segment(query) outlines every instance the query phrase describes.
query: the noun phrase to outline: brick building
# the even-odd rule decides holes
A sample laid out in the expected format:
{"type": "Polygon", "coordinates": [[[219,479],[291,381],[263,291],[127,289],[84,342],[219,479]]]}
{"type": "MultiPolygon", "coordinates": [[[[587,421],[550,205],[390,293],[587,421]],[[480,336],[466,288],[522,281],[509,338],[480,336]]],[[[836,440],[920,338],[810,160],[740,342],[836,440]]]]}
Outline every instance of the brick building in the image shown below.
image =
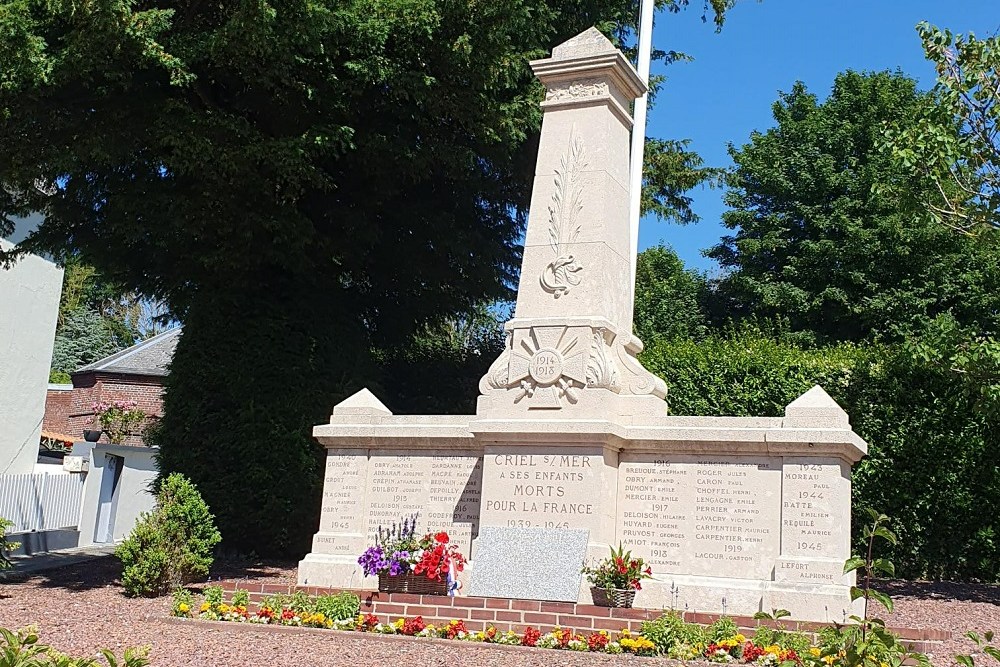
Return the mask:
{"type": "MultiPolygon", "coordinates": [[[[94,416],[93,403],[120,400],[134,400],[152,420],[162,416],[162,392],[168,366],[181,332],[181,327],[175,327],[110,356],[81,368],[72,374],[72,387],[51,385],[48,391],[43,431],[64,434],[75,439],[82,439],[83,430],[92,426],[94,416]]],[[[125,444],[143,445],[141,433],[134,433],[125,444]]],[[[102,436],[101,442],[107,442],[106,436],[102,436]]]]}

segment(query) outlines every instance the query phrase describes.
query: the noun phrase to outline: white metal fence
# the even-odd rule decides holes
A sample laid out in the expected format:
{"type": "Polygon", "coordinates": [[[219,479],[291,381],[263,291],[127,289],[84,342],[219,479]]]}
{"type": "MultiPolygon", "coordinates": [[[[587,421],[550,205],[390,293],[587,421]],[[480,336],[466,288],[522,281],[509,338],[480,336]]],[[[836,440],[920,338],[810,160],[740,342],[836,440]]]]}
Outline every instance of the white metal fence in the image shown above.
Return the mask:
{"type": "Polygon", "coordinates": [[[75,527],[79,522],[85,476],[80,474],[43,474],[0,475],[0,516],[15,523],[7,532],[20,532],[75,527]]]}

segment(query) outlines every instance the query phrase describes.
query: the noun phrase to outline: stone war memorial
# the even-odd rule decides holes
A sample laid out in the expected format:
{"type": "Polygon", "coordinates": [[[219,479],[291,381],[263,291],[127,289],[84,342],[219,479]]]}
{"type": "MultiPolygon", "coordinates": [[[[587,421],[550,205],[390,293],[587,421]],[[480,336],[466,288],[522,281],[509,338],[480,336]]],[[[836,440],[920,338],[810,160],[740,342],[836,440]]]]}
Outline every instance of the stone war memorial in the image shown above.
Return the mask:
{"type": "Polygon", "coordinates": [[[462,594],[564,600],[531,565],[503,568],[510,551],[564,564],[572,601],[591,603],[591,589],[580,573],[580,559],[596,560],[619,543],[651,564],[653,574],[636,597],[635,606],[747,615],[778,608],[790,611],[793,619],[843,622],[854,610],[848,593],[854,577],[842,573],[850,548],[851,467],[866,453],[866,443],[852,431],[847,414],[817,385],[787,406],[783,418],[669,416],[664,382],[647,371],[636,358],[643,345],[632,333],[634,255],[628,222],[631,107],[646,88],[628,61],[593,27],[554,49],[550,58],[530,63],[547,92],[514,318],[505,324],[506,348],[482,379],[475,416],[396,416],[365,389],[335,407],[329,423],[315,427],[314,434],[327,451],[321,522],[310,553],[299,564],[300,585],[375,589],[375,578],[365,578],[357,561],[377,530],[416,513],[422,531],[446,530],[469,558],[462,594]],[[532,534],[545,546],[544,553],[534,553],[532,534]]]}

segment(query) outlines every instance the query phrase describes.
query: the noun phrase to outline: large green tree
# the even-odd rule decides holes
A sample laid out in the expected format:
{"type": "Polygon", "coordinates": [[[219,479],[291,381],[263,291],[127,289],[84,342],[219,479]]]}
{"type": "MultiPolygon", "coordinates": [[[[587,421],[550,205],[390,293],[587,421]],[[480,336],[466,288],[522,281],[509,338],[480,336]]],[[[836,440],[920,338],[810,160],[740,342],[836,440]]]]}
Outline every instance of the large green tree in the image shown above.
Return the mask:
{"type": "Polygon", "coordinates": [[[965,233],[974,234],[982,227],[1000,228],[1000,34],[981,39],[972,34],[958,35],[922,22],[917,27],[927,57],[934,64],[938,77],[932,96],[925,98],[916,123],[894,123],[888,130],[889,142],[896,156],[915,178],[925,180],[929,185],[925,202],[929,211],[941,222],[965,233]]]}
{"type": "Polygon", "coordinates": [[[937,315],[950,311],[958,321],[995,331],[1000,307],[1000,255],[995,234],[985,234],[977,239],[963,238],[932,222],[922,209],[929,184],[909,178],[906,171],[882,145],[887,125],[914,122],[928,96],[917,91],[915,81],[901,74],[844,72],[836,77],[829,97],[822,102],[799,82],[773,105],[775,128],[752,134],[749,144],[729,150],[735,163],[725,200],[732,209],[723,215],[725,226],[735,231],[707,253],[730,272],[720,286],[733,315],[785,319],[790,330],[808,340],[857,340],[872,336],[896,339],[923,328],[937,315]]]}
{"type": "MultiPolygon", "coordinates": [[[[185,326],[171,369],[159,434],[161,473],[183,471],[201,488],[229,545],[262,553],[303,551],[314,528],[319,505],[320,451],[309,432],[344,394],[378,378],[371,349],[391,349],[443,314],[469,311],[478,303],[508,296],[517,271],[540,117],[540,91],[526,63],[593,24],[620,40],[627,39],[636,7],[628,0],[502,0],[482,4],[444,0],[374,0],[205,3],[195,0],[0,1],[0,225],[27,211],[44,211],[47,220],[20,250],[73,251],[117,283],[164,301],[185,326]]],[[[703,5],[719,24],[732,0],[711,0],[703,5]]],[[[682,9],[688,0],[667,0],[660,7],[682,9]]]]}
{"type": "Polygon", "coordinates": [[[711,298],[709,283],[704,274],[685,268],[683,262],[672,248],[660,245],[643,250],[637,257],[635,299],[633,326],[635,334],[648,346],[659,340],[690,339],[700,339],[708,332],[707,305],[711,298]]]}

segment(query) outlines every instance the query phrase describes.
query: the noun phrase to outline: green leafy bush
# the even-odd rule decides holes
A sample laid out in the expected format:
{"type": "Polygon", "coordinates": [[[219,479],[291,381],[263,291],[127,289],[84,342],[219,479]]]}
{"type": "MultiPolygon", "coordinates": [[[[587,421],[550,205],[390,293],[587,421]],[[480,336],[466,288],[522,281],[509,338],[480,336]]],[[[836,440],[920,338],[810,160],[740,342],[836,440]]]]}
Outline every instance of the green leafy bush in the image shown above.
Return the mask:
{"type": "Polygon", "coordinates": [[[7,553],[20,547],[20,543],[12,542],[8,542],[6,536],[6,531],[14,525],[12,522],[4,518],[0,517],[0,570],[4,570],[13,567],[13,563],[7,558],[7,553]]]}
{"type": "MultiPolygon", "coordinates": [[[[37,629],[32,626],[15,631],[0,628],[0,666],[5,667],[99,667],[102,663],[91,657],[72,657],[61,653],[44,644],[40,644],[37,629]]],[[[127,648],[121,660],[109,649],[101,649],[100,653],[109,667],[144,667],[150,664],[148,658],[149,647],[127,648]]]]}
{"type": "MultiPolygon", "coordinates": [[[[672,610],[651,621],[643,621],[641,628],[641,634],[655,645],[657,655],[671,654],[672,649],[679,646],[692,647],[703,646],[707,644],[707,635],[704,627],[694,624],[686,623],[682,618],[679,612],[672,610]]],[[[682,655],[678,659],[684,659],[687,657],[682,655]]]]}
{"type": "Polygon", "coordinates": [[[318,596],[315,600],[312,611],[318,613],[322,613],[328,618],[334,620],[344,620],[356,617],[360,610],[360,598],[356,595],[346,592],[342,592],[335,595],[326,595],[318,596]]]}
{"type": "Polygon", "coordinates": [[[213,559],[213,549],[222,539],[214,524],[214,518],[195,486],[183,476],[175,473],[170,475],[162,482],[157,497],[157,507],[151,512],[143,513],[130,536],[115,551],[123,566],[122,583],[128,595],[160,596],[188,582],[206,577],[213,559]]]}

